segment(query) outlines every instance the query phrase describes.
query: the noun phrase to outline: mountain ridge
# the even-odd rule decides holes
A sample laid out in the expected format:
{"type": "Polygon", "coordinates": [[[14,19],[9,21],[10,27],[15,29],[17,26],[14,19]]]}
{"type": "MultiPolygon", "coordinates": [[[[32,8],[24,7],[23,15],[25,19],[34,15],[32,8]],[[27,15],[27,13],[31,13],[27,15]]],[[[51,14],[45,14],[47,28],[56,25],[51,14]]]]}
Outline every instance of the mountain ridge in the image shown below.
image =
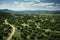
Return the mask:
{"type": "Polygon", "coordinates": [[[45,13],[43,12],[47,13],[51,13],[60,14],[60,10],[48,11],[50,10],[29,10],[21,11],[17,11],[6,9],[0,9],[0,12],[4,12],[11,13],[16,13],[18,14],[21,13],[25,14],[28,13],[26,14],[31,13],[45,13]]]}

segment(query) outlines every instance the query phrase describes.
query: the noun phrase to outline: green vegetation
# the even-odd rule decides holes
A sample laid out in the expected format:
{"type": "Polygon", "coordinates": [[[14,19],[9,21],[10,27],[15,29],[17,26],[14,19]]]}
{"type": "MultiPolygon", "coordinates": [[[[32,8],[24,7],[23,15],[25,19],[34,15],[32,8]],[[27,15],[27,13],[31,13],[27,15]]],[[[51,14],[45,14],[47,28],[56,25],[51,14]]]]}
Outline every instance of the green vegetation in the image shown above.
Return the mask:
{"type": "Polygon", "coordinates": [[[5,24],[4,21],[5,19],[10,17],[10,16],[9,12],[8,14],[6,13],[0,12],[0,40],[6,40],[6,39],[10,34],[12,30],[10,26],[5,24]]]}
{"type": "Polygon", "coordinates": [[[4,20],[7,19],[7,21],[11,24],[15,25],[16,30],[14,35],[13,36],[11,40],[60,40],[60,14],[16,14],[4,13],[0,13],[0,30],[1,28],[0,33],[0,40],[6,40],[7,38],[10,34],[12,30],[12,28],[8,25],[4,24],[4,20]]]}

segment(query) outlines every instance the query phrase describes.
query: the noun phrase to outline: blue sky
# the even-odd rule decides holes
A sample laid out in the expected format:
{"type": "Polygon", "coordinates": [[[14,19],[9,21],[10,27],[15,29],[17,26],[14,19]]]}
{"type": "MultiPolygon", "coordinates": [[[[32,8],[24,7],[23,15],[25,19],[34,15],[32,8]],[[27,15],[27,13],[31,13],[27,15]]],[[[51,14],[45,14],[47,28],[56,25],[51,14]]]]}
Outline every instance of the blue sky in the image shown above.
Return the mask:
{"type": "Polygon", "coordinates": [[[60,0],[0,0],[0,9],[7,9],[20,11],[18,10],[60,10],[60,0]]]}

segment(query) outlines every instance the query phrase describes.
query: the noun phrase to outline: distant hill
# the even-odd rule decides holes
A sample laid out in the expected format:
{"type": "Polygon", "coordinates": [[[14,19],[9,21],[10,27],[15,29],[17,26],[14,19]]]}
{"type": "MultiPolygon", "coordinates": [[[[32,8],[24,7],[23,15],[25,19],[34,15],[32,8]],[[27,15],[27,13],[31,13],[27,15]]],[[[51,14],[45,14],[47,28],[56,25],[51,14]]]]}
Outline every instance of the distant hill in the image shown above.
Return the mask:
{"type": "Polygon", "coordinates": [[[11,12],[11,10],[5,9],[1,9],[0,12],[11,12]]]}
{"type": "Polygon", "coordinates": [[[60,14],[60,10],[51,11],[45,10],[32,10],[20,11],[15,11],[7,9],[1,9],[0,12],[12,13],[19,14],[36,14],[36,13],[40,14],[41,13],[45,13],[50,14],[48,13],[56,14],[60,14]]]}

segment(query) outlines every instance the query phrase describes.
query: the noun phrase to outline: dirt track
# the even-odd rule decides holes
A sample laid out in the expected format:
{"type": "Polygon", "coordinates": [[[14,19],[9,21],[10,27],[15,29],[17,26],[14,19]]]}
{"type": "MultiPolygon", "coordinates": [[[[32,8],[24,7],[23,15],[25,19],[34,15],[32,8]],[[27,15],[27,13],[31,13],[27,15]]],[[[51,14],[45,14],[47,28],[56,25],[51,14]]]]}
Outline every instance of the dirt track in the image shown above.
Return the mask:
{"type": "Polygon", "coordinates": [[[5,21],[5,24],[10,25],[12,27],[12,31],[8,38],[7,39],[7,40],[11,40],[11,39],[15,32],[15,28],[14,25],[8,23],[7,18],[5,21]]]}

